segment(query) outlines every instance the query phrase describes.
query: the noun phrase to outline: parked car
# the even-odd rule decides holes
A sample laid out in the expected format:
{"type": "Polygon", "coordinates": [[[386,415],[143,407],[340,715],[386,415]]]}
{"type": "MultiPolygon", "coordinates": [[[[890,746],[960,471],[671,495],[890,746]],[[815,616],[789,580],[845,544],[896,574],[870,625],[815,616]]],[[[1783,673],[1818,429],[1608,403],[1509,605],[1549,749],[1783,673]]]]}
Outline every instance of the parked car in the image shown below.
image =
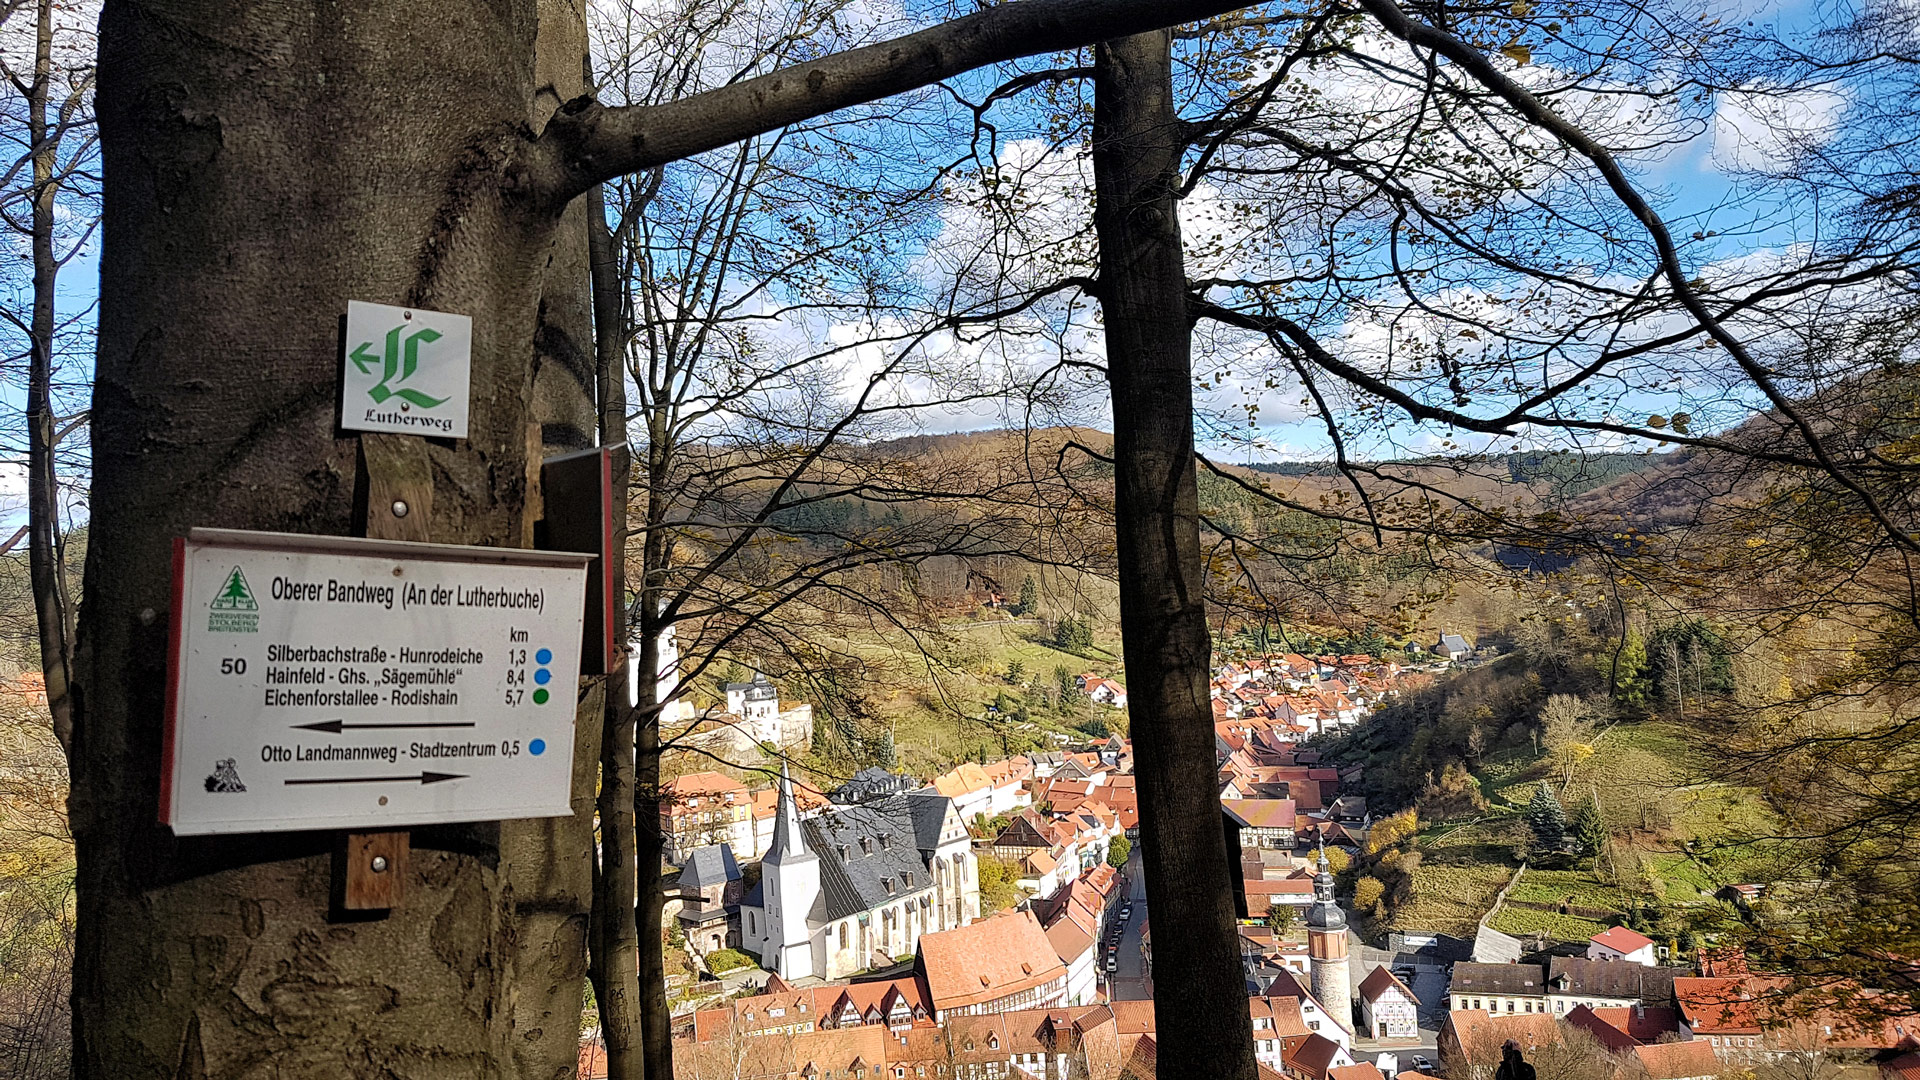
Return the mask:
{"type": "Polygon", "coordinates": [[[1117,956],[1111,953],[1107,957],[1105,963],[1105,970],[1110,975],[1114,974],[1117,970],[1117,956]]]}
{"type": "Polygon", "coordinates": [[[1414,1055],[1411,1059],[1412,1068],[1421,1073],[1430,1075],[1435,1072],[1435,1067],[1432,1061],[1422,1055],[1414,1055]]]}
{"type": "Polygon", "coordinates": [[[1123,903],[1120,909],[1120,918],[1124,920],[1130,918],[1132,908],[1130,903],[1123,903]]]}

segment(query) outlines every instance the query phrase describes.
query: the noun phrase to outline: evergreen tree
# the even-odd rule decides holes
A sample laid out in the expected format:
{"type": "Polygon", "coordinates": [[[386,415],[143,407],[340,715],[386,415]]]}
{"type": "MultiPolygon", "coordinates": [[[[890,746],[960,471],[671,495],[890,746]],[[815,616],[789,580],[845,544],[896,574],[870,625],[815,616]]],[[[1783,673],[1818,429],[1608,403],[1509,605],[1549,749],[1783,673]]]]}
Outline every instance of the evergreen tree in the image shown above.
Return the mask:
{"type": "Polygon", "coordinates": [[[1572,835],[1585,852],[1597,855],[1603,850],[1607,837],[1607,828],[1593,799],[1587,799],[1577,807],[1572,817],[1572,835]]]}
{"type": "Polygon", "coordinates": [[[1056,626],[1053,645],[1064,651],[1079,653],[1091,648],[1093,643],[1092,627],[1089,620],[1068,616],[1060,620],[1056,626]]]}
{"type": "Polygon", "coordinates": [[[1604,661],[1610,668],[1613,697],[1622,704],[1632,708],[1638,708],[1646,704],[1651,687],[1648,672],[1648,656],[1645,643],[1637,633],[1627,630],[1623,641],[1615,653],[1604,661]]]}
{"type": "Polygon", "coordinates": [[[1532,835],[1536,854],[1563,850],[1567,844],[1568,820],[1564,810],[1546,782],[1542,781],[1526,812],[1526,818],[1532,835]]]}
{"type": "Polygon", "coordinates": [[[1059,707],[1064,710],[1074,701],[1078,691],[1073,671],[1065,665],[1056,665],[1053,673],[1058,696],[1057,702],[1059,707]]]}
{"type": "Polygon", "coordinates": [[[1013,608],[1014,614],[1025,615],[1030,614],[1037,610],[1038,606],[1037,586],[1032,576],[1024,577],[1020,587],[1016,603],[1013,608]]]}

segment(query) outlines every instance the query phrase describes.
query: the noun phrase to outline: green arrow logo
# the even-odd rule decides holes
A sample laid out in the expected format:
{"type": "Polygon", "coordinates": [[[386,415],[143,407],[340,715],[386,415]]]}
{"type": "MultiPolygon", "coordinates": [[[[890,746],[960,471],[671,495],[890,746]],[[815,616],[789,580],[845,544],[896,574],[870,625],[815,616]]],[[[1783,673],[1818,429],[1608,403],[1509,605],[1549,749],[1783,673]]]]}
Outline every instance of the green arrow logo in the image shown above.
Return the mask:
{"type": "Polygon", "coordinates": [[[383,355],[377,357],[370,352],[373,342],[363,342],[350,351],[348,359],[357,366],[362,374],[372,374],[372,365],[379,363],[382,369],[382,380],[367,392],[377,405],[395,397],[422,408],[432,408],[444,402],[447,398],[435,398],[410,387],[390,388],[389,384],[404,383],[415,374],[418,364],[420,347],[440,339],[442,335],[435,330],[423,328],[402,339],[406,326],[402,325],[390,330],[386,335],[383,355]]]}

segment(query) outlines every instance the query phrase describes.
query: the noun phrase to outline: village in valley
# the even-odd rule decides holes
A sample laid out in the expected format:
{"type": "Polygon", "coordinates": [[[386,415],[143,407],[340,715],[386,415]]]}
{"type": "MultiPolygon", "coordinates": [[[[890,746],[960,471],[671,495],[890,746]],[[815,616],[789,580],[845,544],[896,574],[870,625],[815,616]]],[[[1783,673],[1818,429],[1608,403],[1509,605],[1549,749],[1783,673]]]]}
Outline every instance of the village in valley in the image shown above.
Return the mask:
{"type": "MultiPolygon", "coordinates": [[[[712,769],[678,775],[662,794],[669,945],[687,961],[675,996],[675,1068],[690,1079],[1143,1080],[1156,1076],[1152,914],[1147,905],[1131,742],[1118,733],[1070,746],[972,763],[924,779],[870,766],[832,786],[780,764],[740,778],[712,769]]],[[[1816,1009],[1771,1014],[1767,992],[1786,981],[1749,968],[1739,948],[1679,947],[1618,924],[1578,942],[1503,933],[1482,922],[1473,937],[1352,920],[1352,867],[1382,823],[1363,795],[1365,766],[1326,751],[1401,693],[1489,660],[1459,634],[1440,633],[1407,665],[1369,655],[1262,654],[1219,662],[1211,687],[1222,829],[1239,854],[1235,900],[1247,996],[1261,1076],[1317,1080],[1447,1077],[1488,1080],[1510,1039],[1529,1053],[1591,1058],[1596,1080],[1707,1080],[1789,1054],[1844,1052],[1889,1080],[1920,1076],[1920,1016],[1859,1027],[1816,1009]]],[[[758,674],[726,686],[727,708],[697,722],[713,746],[741,746],[739,732],[782,746],[779,718],[812,717],[758,674]]],[[[1087,672],[1073,681],[1085,699],[1116,712],[1127,704],[1120,682],[1087,672]]],[[[583,1042],[580,1076],[591,1078],[604,1054],[591,1030],[583,1042]]]]}

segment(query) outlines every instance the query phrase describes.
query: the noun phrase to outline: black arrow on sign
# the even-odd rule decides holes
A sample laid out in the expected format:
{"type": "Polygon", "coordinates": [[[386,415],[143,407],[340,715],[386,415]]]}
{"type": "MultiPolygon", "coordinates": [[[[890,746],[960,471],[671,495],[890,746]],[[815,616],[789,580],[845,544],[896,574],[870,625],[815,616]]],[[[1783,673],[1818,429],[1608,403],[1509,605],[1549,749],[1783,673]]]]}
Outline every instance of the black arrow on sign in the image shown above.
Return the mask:
{"type": "Polygon", "coordinates": [[[424,771],[417,775],[364,777],[287,779],[282,782],[287,786],[389,782],[417,782],[424,785],[465,778],[468,774],[449,774],[424,771]]]}
{"type": "Polygon", "coordinates": [[[339,719],[316,723],[291,726],[296,729],[315,730],[338,734],[344,730],[379,729],[461,728],[471,728],[476,726],[476,722],[405,722],[383,723],[349,723],[339,719]]]}

